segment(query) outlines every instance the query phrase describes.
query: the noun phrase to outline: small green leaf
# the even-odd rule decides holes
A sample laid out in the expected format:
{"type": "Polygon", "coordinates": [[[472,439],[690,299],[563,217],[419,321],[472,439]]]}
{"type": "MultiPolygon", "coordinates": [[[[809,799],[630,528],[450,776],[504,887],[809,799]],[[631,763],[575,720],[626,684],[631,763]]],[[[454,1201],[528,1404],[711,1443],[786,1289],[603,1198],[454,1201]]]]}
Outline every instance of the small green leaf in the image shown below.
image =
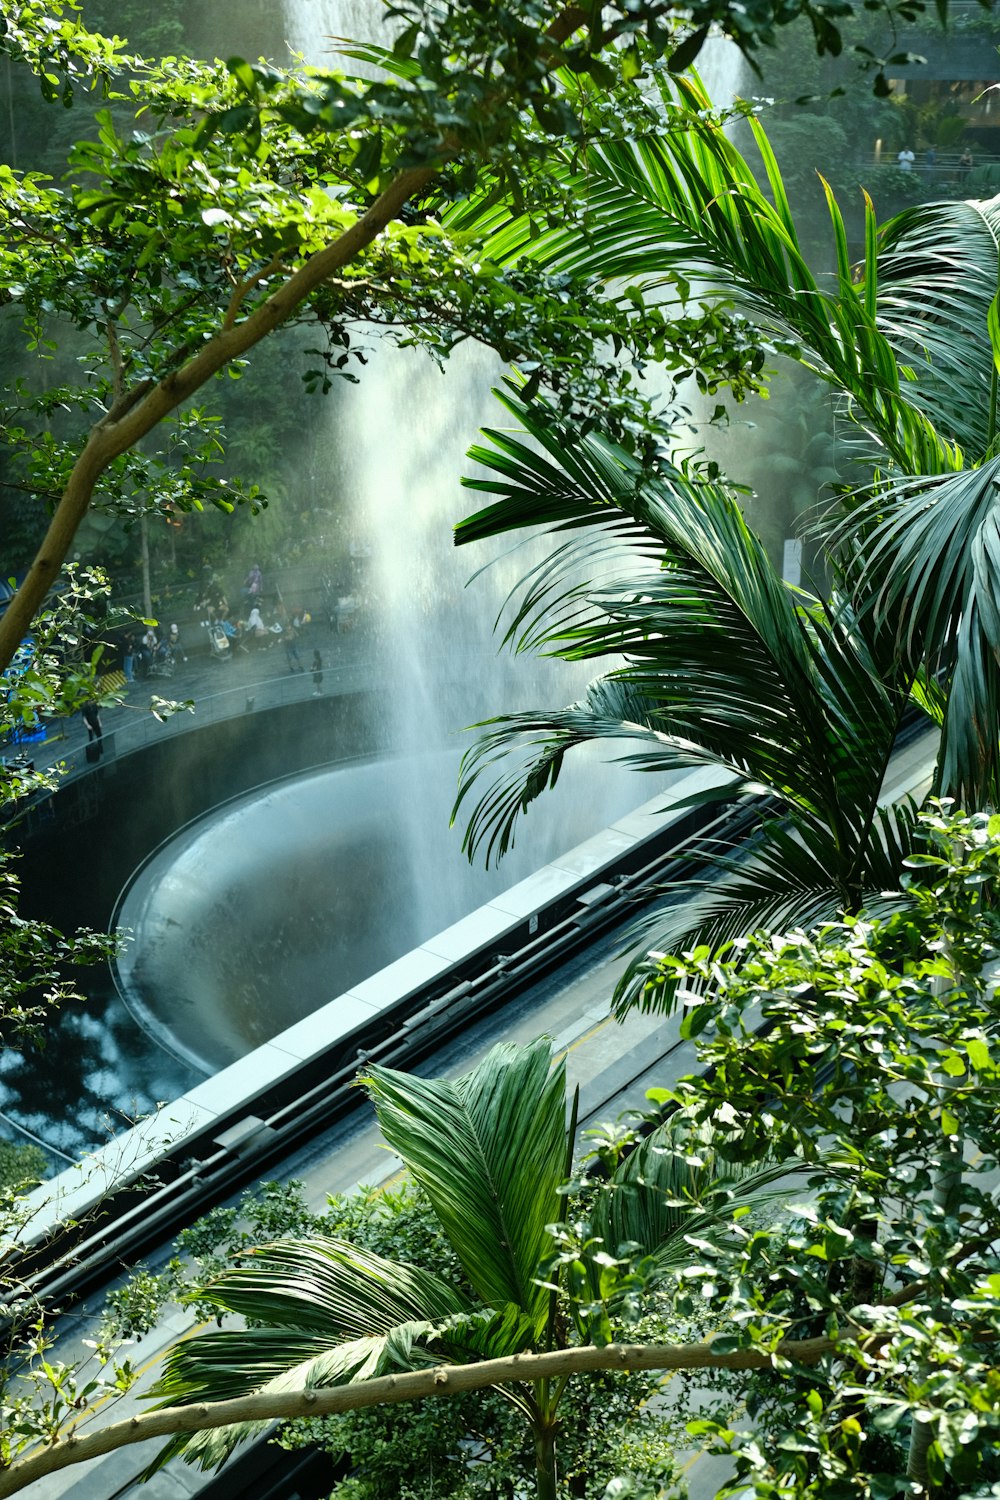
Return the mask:
{"type": "Polygon", "coordinates": [[[256,95],[257,89],[257,81],[254,70],[246,60],[237,56],[227,59],[226,66],[229,71],[239,82],[245,91],[252,95],[256,95]]]}
{"type": "Polygon", "coordinates": [[[977,1071],[985,1071],[991,1069],[991,1059],[989,1045],[981,1039],[973,1038],[966,1043],[966,1049],[969,1060],[970,1066],[977,1071]]]}

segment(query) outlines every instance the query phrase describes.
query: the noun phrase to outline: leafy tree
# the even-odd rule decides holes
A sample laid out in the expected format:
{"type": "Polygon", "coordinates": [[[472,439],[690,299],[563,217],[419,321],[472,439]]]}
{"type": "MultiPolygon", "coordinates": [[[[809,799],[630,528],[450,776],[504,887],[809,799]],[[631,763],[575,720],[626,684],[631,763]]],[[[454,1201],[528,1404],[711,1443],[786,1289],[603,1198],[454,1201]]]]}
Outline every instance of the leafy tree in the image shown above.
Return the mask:
{"type": "MultiPolygon", "coordinates": [[[[754,1495],[899,1494],[904,1472],[917,1494],[986,1493],[997,1478],[995,1376],[990,1348],[1000,1310],[994,1248],[998,1223],[996,1109],[998,1017],[990,979],[1000,930],[992,899],[1000,850],[1000,819],[963,817],[937,806],[922,818],[922,847],[907,859],[901,910],[886,923],[855,921],[812,934],[762,935],[750,943],[748,966],[713,965],[711,996],[691,1003],[684,1023],[708,1072],[671,1093],[702,1117],[731,1126],[740,1161],[776,1147],[800,1161],[823,1161],[791,1235],[748,1235],[742,1265],[728,1265],[725,1301],[737,1344],[767,1326],[789,1337],[823,1326],[838,1328],[838,1357],[779,1391],[770,1378],[760,1408],[768,1443],[711,1429],[718,1441],[738,1449],[736,1487],[749,1484],[754,1495]]],[[[706,970],[705,951],[673,961],[685,986],[706,970]]]]}
{"type": "MultiPolygon", "coordinates": [[[[0,713],[0,727],[5,733],[31,731],[38,725],[39,717],[71,713],[99,693],[98,678],[104,648],[94,637],[96,615],[100,613],[110,590],[100,573],[72,567],[66,571],[64,586],[37,616],[32,639],[21,650],[9,675],[0,713]]],[[[41,1021],[50,1009],[79,996],[76,984],[67,976],[73,967],[104,961],[114,949],[113,939],[82,929],[69,938],[46,922],[24,918],[17,909],[20,887],[16,853],[0,844],[0,923],[4,933],[0,946],[0,1043],[37,1038],[41,1021]]],[[[58,779],[58,770],[37,770],[26,756],[14,753],[0,764],[0,799],[5,829],[15,825],[20,810],[37,793],[52,789],[58,779]]]]}
{"type": "MultiPolygon", "coordinates": [[[[631,84],[645,67],[666,56],[678,71],[694,58],[715,23],[749,55],[774,40],[776,27],[802,15],[821,52],[840,50],[836,18],[850,10],[845,0],[805,0],[750,8],[699,1],[678,13],[668,0],[556,8],[531,0],[496,7],[397,5],[393,13],[400,29],[391,52],[377,54],[390,71],[387,81],[351,84],[334,74],[299,78],[236,60],[231,68],[126,57],[117,44],[86,32],[62,0],[19,5],[7,16],[1,44],[8,56],[37,75],[44,98],[70,104],[81,85],[131,97],[143,127],[130,134],[105,112],[96,140],[79,142],[70,154],[70,175],[57,188],[6,168],[1,177],[5,247],[0,282],[21,310],[31,344],[44,343],[53,316],[87,340],[88,388],[24,396],[35,416],[68,406],[73,420],[64,441],[41,448],[28,437],[25,461],[34,487],[54,505],[52,523],[18,597],[0,624],[0,667],[7,664],[46,593],[91,502],[128,504],[135,483],[126,458],[219,372],[245,356],[260,340],[308,309],[328,330],[331,369],[344,369],[345,324],[359,315],[419,329],[431,298],[453,337],[480,336],[505,322],[504,353],[530,342],[544,365],[536,278],[527,297],[528,328],[519,327],[521,296],[491,295],[491,281],[430,216],[446,195],[467,195],[475,184],[519,202],[547,176],[537,169],[554,141],[586,139],[593,91],[603,132],[644,105],[631,84]],[[481,314],[460,290],[471,281],[486,294],[481,314]]],[[[192,480],[187,504],[230,504],[241,497],[192,480]]],[[[904,0],[892,13],[920,14],[920,0],[904,0]]],[[[559,329],[564,353],[572,320],[564,307],[559,329]]],[[[595,318],[592,298],[579,315],[587,325],[595,318]]]]}

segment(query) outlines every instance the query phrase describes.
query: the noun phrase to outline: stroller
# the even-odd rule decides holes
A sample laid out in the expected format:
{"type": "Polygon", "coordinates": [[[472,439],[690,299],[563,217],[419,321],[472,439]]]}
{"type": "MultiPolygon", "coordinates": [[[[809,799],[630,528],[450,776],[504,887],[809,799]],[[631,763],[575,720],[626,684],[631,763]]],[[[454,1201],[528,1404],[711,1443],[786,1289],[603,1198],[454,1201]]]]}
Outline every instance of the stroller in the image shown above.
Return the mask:
{"type": "Polygon", "coordinates": [[[219,622],[203,621],[203,625],[207,630],[212,657],[217,660],[232,660],[232,648],[230,639],[219,622]]]}
{"type": "Polygon", "coordinates": [[[145,678],[172,678],[174,674],[175,660],[173,650],[162,644],[159,649],[150,657],[146,665],[145,678]]]}
{"type": "Polygon", "coordinates": [[[159,640],[151,630],[143,639],[141,647],[137,653],[136,664],[137,675],[140,679],[169,678],[174,674],[174,654],[167,642],[159,640]]]}

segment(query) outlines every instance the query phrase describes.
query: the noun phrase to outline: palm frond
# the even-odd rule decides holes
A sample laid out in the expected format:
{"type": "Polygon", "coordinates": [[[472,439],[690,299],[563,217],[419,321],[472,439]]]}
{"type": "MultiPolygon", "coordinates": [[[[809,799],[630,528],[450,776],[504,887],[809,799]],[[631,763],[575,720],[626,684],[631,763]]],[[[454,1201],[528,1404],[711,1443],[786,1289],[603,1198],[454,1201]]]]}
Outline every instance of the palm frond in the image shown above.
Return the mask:
{"type": "Polygon", "coordinates": [[[406,1266],[335,1239],[314,1236],[306,1241],[281,1241],[250,1250],[249,1264],[228,1269],[197,1296],[221,1314],[236,1314],[258,1326],[235,1333],[228,1329],[176,1345],[169,1351],[156,1393],[170,1400],[194,1400],[210,1391],[214,1400],[227,1400],[282,1378],[292,1385],[326,1385],[375,1371],[375,1367],[400,1356],[400,1329],[423,1331],[473,1311],[464,1293],[419,1266],[406,1266]]]}
{"type": "Polygon", "coordinates": [[[988,443],[990,367],[982,357],[988,307],[996,291],[1000,250],[1000,196],[988,201],[950,201],[910,206],[882,227],[878,257],[878,322],[900,365],[912,369],[917,376],[910,397],[938,428],[976,458],[984,454],[988,443]]]}
{"type": "MultiPolygon", "coordinates": [[[[463,759],[459,792],[451,818],[456,822],[468,797],[479,793],[465,830],[462,847],[471,860],[481,855],[487,865],[497,862],[512,847],[519,818],[541,794],[557,783],[567,754],[585,743],[597,741],[608,748],[613,760],[633,770],[662,773],[721,763],[718,755],[700,745],[660,730],[660,707],[631,682],[607,676],[590,684],[584,698],[562,710],[504,716],[476,727],[484,731],[463,759]],[[484,793],[480,782],[492,777],[484,793]]],[[[758,786],[733,764],[734,779],[719,785],[717,797],[731,797],[743,784],[754,789],[758,786]]]]}
{"type": "Polygon", "coordinates": [[[692,1258],[691,1237],[724,1243],[737,1208],[757,1207],[786,1198],[793,1187],[796,1163],[775,1161],[751,1167],[724,1160],[717,1155],[717,1147],[726,1136],[679,1109],[653,1130],[619,1166],[609,1181],[600,1185],[591,1212],[590,1231],[616,1257],[628,1246],[630,1255],[644,1259],[648,1284],[680,1268],[692,1258]]]}
{"type": "MultiPolygon", "coordinates": [[[[226,1272],[198,1297],[223,1312],[247,1318],[247,1327],[221,1330],[177,1344],[167,1355],[164,1374],[154,1392],[167,1405],[203,1399],[224,1400],[263,1390],[274,1393],[343,1384],[431,1364],[503,1356],[530,1347],[537,1333],[536,1323],[515,1306],[475,1308],[461,1292],[424,1269],[390,1261],[343,1242],[317,1236],[310,1240],[277,1242],[252,1251],[252,1264],[226,1272]]],[[[156,1459],[156,1469],[177,1453],[207,1469],[223,1463],[237,1444],[265,1429],[268,1423],[241,1423],[203,1433],[177,1436],[156,1459]]]]}
{"type": "MultiPolygon", "coordinates": [[[[566,160],[563,188],[585,206],[582,219],[538,234],[534,220],[513,213],[502,223],[494,208],[477,228],[484,237],[484,253],[505,264],[525,257],[555,273],[656,288],[697,279],[700,294],[731,299],[777,339],[799,346],[799,359],[845,396],[864,429],[904,472],[934,474],[958,468],[963,444],[982,454],[986,435],[983,362],[976,357],[996,283],[996,248],[989,277],[983,277],[997,212],[993,204],[954,214],[955,205],[927,205],[917,217],[900,216],[877,238],[869,205],[864,261],[858,273],[851,271],[841,210],[827,187],[827,202],[838,268],[834,286],[820,285],[804,256],[778,165],[760,121],[750,121],[769,190],[759,187],[754,171],[712,116],[709,99],[695,79],[677,83],[692,109],[677,113],[669,101],[667,123],[644,138],[602,143],[591,150],[582,169],[566,160]],[[937,237],[942,249],[936,261],[919,261],[913,252],[921,236],[937,237]],[[946,319],[975,335],[948,341],[946,319]],[[931,272],[930,298],[925,300],[924,270],[931,272]],[[917,368],[918,380],[904,379],[904,368],[917,368]]],[[[472,223],[467,205],[461,211],[466,228],[472,223]]]]}
{"type": "Polygon", "coordinates": [[[563,1063],[550,1068],[551,1048],[545,1039],[526,1047],[497,1046],[471,1072],[456,1080],[430,1080],[384,1068],[373,1068],[363,1081],[371,1093],[387,1143],[398,1153],[427,1195],[475,1291],[490,1307],[514,1304],[541,1330],[547,1311],[547,1294],[534,1280],[550,1243],[547,1226],[557,1220],[565,1151],[565,1080],[563,1063]]]}
{"type": "MultiPolygon", "coordinates": [[[[165,1359],[163,1374],[153,1393],[167,1404],[201,1399],[226,1400],[258,1390],[282,1391],[345,1383],[425,1362],[431,1357],[423,1347],[443,1328],[451,1330],[480,1315],[461,1292],[425,1269],[392,1262],[342,1241],[319,1237],[284,1241],[253,1249],[250,1263],[225,1272],[198,1296],[222,1314],[236,1314],[251,1324],[238,1330],[224,1329],[174,1345],[165,1359]]],[[[179,1436],[157,1457],[157,1467],[179,1451],[208,1468],[222,1462],[239,1442],[261,1429],[253,1424],[238,1424],[209,1433],[179,1436]]]]}
{"type": "Polygon", "coordinates": [[[832,545],[849,548],[864,559],[855,586],[859,597],[865,597],[877,628],[893,633],[897,653],[914,672],[921,667],[944,673],[949,698],[944,714],[943,789],[974,806],[994,801],[1000,782],[1000,740],[998,736],[1000,613],[995,602],[1000,588],[1000,456],[975,468],[929,480],[887,482],[877,487],[833,532],[832,545]]]}
{"type": "Polygon", "coordinates": [[[904,859],[915,850],[918,809],[911,799],[876,809],[866,838],[859,840],[849,888],[831,879],[828,833],[794,812],[786,820],[767,819],[744,857],[723,854],[706,858],[711,875],[673,886],[669,905],[653,910],[632,927],[628,940],[636,949],[615,990],[614,1012],[621,1017],[633,1009],[669,1012],[675,1003],[675,981],[660,962],[663,955],[688,953],[703,944],[720,954],[735,940],[754,932],[809,928],[837,919],[846,911],[885,914],[897,906],[904,859]]]}
{"type": "Polygon", "coordinates": [[[860,622],[843,598],[824,605],[784,585],[727,488],[677,468],[640,482],[631,457],[604,439],[572,440],[556,419],[508,394],[501,397],[531,441],[506,434],[474,454],[491,473],[474,486],[500,498],[458,528],[458,541],[501,534],[529,523],[597,528],[597,545],[611,537],[640,562],[633,572],[609,570],[589,588],[574,570],[592,554],[579,540],[560,544],[551,574],[538,564],[518,602],[507,639],[572,661],[613,658],[618,664],[567,709],[493,719],[463,764],[456,814],[477,794],[464,844],[471,857],[484,849],[489,860],[503,856],[514,838],[519,817],[542,791],[556,783],[568,751],[589,740],[611,737],[630,743],[619,759],[635,768],[662,771],[707,764],[723,766],[740,784],[761,785],[828,824],[842,864],[851,864],[854,831],[867,828],[909,686],[884,680],[860,622]]]}

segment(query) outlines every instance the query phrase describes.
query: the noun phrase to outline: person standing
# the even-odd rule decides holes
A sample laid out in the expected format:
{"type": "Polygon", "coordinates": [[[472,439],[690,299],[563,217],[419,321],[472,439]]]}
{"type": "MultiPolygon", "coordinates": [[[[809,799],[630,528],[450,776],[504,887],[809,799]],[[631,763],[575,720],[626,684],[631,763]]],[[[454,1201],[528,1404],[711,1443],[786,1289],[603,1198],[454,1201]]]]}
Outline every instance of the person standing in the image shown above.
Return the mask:
{"type": "Polygon", "coordinates": [[[141,647],[139,655],[140,669],[140,676],[144,678],[149,677],[153,665],[157,658],[160,643],[154,627],[151,624],[141,638],[141,647]]]}
{"type": "Polygon", "coordinates": [[[83,705],[81,712],[88,731],[88,743],[86,749],[86,757],[89,762],[96,762],[100,757],[103,751],[103,728],[98,704],[92,700],[83,705]]]}
{"type": "Polygon", "coordinates": [[[127,684],[134,683],[134,665],[136,649],[134,632],[128,632],[125,636],[122,651],[122,668],[127,684]]]}
{"type": "Polygon", "coordinates": [[[323,674],[323,665],[320,651],[316,649],[313,654],[312,665],[312,675],[314,686],[313,696],[317,697],[322,695],[323,674]]]}
{"type": "Polygon", "coordinates": [[[186,663],[188,659],[182,648],[181,639],[178,625],[175,623],[171,623],[166,644],[169,652],[175,659],[179,657],[182,661],[186,663]]]}
{"type": "Polygon", "coordinates": [[[970,149],[967,146],[959,159],[958,166],[958,173],[959,181],[963,182],[967,177],[972,169],[974,164],[974,159],[970,149]]]}
{"type": "Polygon", "coordinates": [[[293,622],[289,620],[285,626],[282,638],[284,642],[286,658],[290,672],[295,673],[303,673],[305,669],[301,661],[298,649],[298,631],[293,622]]]}
{"type": "Polygon", "coordinates": [[[263,577],[259,564],[254,563],[248,573],[244,581],[243,588],[244,593],[250,603],[254,604],[259,601],[263,587],[263,577]]]}
{"type": "Polygon", "coordinates": [[[908,172],[912,170],[915,162],[915,154],[912,149],[904,145],[897,155],[897,164],[900,170],[908,172]]]}

